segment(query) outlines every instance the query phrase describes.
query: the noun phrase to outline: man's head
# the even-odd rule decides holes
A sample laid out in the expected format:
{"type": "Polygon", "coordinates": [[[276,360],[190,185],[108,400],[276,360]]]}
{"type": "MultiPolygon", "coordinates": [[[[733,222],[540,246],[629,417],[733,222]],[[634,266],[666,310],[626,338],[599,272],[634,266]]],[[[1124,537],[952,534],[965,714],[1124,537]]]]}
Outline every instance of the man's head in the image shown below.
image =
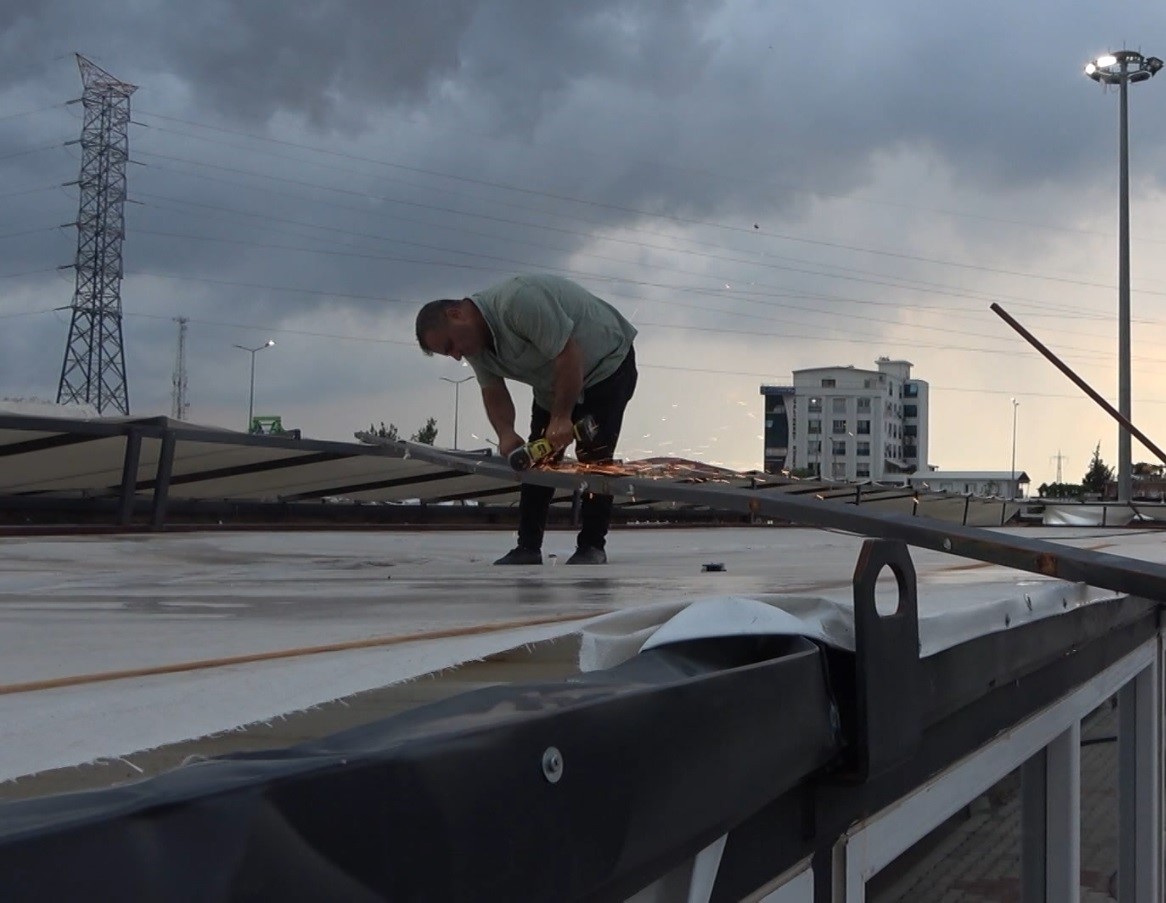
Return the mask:
{"type": "Polygon", "coordinates": [[[416,336],[422,350],[426,355],[441,354],[460,361],[464,356],[478,353],[490,344],[490,336],[488,324],[470,299],[439,299],[425,304],[418,313],[416,321],[416,336]]]}

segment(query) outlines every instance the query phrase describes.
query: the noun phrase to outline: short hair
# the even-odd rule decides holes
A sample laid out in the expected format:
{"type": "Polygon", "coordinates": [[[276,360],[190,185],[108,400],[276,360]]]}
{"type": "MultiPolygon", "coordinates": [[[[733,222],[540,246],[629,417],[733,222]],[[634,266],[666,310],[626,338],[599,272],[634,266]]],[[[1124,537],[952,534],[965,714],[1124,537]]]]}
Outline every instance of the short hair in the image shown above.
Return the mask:
{"type": "Polygon", "coordinates": [[[416,320],[416,338],[421,349],[427,356],[432,356],[433,352],[426,345],[424,341],[424,334],[443,325],[446,311],[460,303],[461,299],[438,299],[427,303],[419,310],[416,320]]]}

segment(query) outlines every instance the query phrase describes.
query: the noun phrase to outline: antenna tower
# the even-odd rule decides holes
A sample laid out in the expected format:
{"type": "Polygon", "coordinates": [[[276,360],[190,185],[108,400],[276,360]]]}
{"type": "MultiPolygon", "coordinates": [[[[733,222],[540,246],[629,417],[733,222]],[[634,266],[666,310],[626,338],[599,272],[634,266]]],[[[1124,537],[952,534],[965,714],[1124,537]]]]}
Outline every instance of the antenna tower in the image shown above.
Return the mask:
{"type": "Polygon", "coordinates": [[[173,375],[172,408],[172,416],[178,420],[185,420],[189,406],[187,398],[187,378],[185,354],[185,346],[188,318],[182,316],[173,319],[179,324],[177,351],[175,367],[173,375]]]}
{"type": "Polygon", "coordinates": [[[85,403],[94,406],[99,414],[110,408],[125,415],[130,414],[124,361],[120,289],[123,272],[122,259],[130,97],[137,87],[120,81],[78,53],[77,60],[85,90],[80,100],[85,110],[80,142],[82,154],[80,177],[74,184],[80,185],[79,213],[75,224],[79,236],[74,264],[76,278],[69,335],[57,394],[57,403],[85,403]]]}

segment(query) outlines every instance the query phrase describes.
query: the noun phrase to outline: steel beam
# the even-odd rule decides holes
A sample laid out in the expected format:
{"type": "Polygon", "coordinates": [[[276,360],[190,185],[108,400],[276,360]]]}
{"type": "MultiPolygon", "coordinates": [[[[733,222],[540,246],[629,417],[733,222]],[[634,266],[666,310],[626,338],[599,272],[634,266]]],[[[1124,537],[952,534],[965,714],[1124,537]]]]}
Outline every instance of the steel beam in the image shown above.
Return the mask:
{"type": "Polygon", "coordinates": [[[877,513],[841,503],[814,498],[769,494],[750,489],[701,484],[682,483],[666,479],[588,470],[581,464],[578,470],[533,469],[516,474],[501,458],[468,459],[423,445],[402,442],[407,457],[505,481],[549,486],[569,492],[575,489],[639,500],[674,501],[775,518],[808,526],[841,530],[875,538],[896,539],[913,546],[1074,582],[1079,582],[1166,603],[1166,566],[1090,550],[1078,549],[1040,539],[1002,534],[983,529],[952,524],[923,516],[877,513]]]}

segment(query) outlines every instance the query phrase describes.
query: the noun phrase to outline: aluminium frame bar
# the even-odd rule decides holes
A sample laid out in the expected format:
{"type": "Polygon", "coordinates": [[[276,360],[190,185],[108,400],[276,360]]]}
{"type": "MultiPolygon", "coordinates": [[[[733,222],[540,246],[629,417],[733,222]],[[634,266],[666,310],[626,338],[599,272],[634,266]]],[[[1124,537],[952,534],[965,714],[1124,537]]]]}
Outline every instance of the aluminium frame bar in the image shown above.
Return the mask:
{"type": "Polygon", "coordinates": [[[538,468],[516,473],[501,458],[468,459],[427,446],[401,442],[406,457],[503,480],[599,494],[662,501],[683,501],[751,515],[772,517],[819,528],[835,529],[872,537],[901,540],[908,545],[1134,595],[1166,603],[1166,566],[1090,550],[1077,549],[1044,540],[994,533],[986,529],[956,525],[923,516],[877,513],[853,506],[796,496],[765,494],[755,490],[682,483],[592,470],[570,471],[538,468]]]}

